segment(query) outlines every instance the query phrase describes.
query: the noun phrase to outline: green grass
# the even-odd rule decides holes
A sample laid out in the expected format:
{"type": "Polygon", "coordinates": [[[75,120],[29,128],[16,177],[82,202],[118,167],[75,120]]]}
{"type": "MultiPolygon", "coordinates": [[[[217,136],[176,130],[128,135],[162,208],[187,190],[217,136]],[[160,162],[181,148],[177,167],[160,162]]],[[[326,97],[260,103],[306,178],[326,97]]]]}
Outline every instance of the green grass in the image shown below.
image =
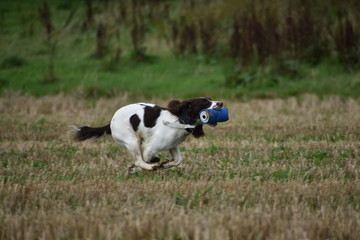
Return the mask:
{"type": "Polygon", "coordinates": [[[85,58],[76,66],[75,63],[64,61],[57,63],[56,70],[56,75],[60,79],[53,83],[44,83],[42,79],[46,71],[46,59],[39,60],[40,62],[25,66],[21,68],[1,70],[0,77],[6,84],[5,89],[17,90],[39,96],[61,92],[74,92],[79,91],[89,96],[96,95],[102,96],[113,95],[118,91],[127,91],[142,94],[146,96],[155,96],[166,97],[176,95],[181,91],[183,97],[197,95],[209,94],[216,91],[221,84],[222,79],[220,66],[209,66],[197,63],[195,60],[179,60],[174,58],[164,57],[156,59],[156,63],[151,64],[147,63],[136,63],[128,59],[123,60],[120,64],[117,71],[108,71],[102,70],[107,61],[98,61],[85,58]]]}
{"type": "Polygon", "coordinates": [[[122,50],[122,55],[119,62],[115,64],[111,62],[112,52],[116,44],[114,38],[109,39],[109,54],[101,60],[93,58],[96,43],[95,30],[79,31],[79,25],[82,20],[83,3],[72,3],[68,6],[77,6],[78,10],[69,28],[62,32],[61,29],[70,11],[60,1],[50,5],[54,19],[54,25],[56,30],[54,37],[58,40],[55,61],[55,74],[57,81],[50,83],[43,82],[47,72],[49,57],[49,49],[45,40],[44,30],[38,18],[37,11],[40,2],[34,1],[27,1],[26,5],[17,1],[1,1],[0,6],[3,11],[3,19],[0,25],[0,92],[17,91],[37,96],[41,96],[63,92],[73,92],[89,97],[114,96],[126,92],[136,95],[143,95],[147,97],[157,96],[163,98],[176,97],[183,98],[206,95],[216,98],[267,98],[296,96],[305,93],[315,93],[319,95],[327,95],[332,94],[351,97],[360,97],[360,75],[359,71],[346,72],[339,64],[331,60],[316,66],[297,62],[284,63],[281,68],[276,64],[271,62],[264,66],[257,65],[245,68],[235,74],[239,77],[245,79],[245,83],[235,85],[229,84],[227,78],[234,70],[228,59],[219,58],[215,59],[208,59],[202,56],[190,56],[177,58],[170,52],[169,47],[164,41],[158,41],[154,35],[149,34],[146,44],[147,52],[151,57],[149,62],[137,62],[132,56],[132,46],[128,36],[129,29],[123,28],[120,43],[122,50]]]}
{"type": "MultiPolygon", "coordinates": [[[[43,79],[46,73],[47,57],[42,56],[31,58],[20,58],[25,60],[23,65],[0,70],[0,87],[4,90],[18,91],[38,96],[62,92],[79,92],[89,97],[113,96],[122,92],[130,92],[134,94],[139,94],[149,97],[154,96],[165,98],[174,96],[184,98],[196,96],[207,96],[229,98],[256,97],[265,98],[297,96],[306,93],[314,93],[320,95],[327,95],[331,94],[352,97],[360,97],[360,80],[359,73],[333,72],[330,65],[320,66],[306,69],[305,77],[294,79],[283,78],[275,85],[269,86],[260,78],[249,84],[231,87],[225,85],[224,67],[219,63],[210,64],[194,58],[180,59],[169,56],[160,56],[152,63],[138,63],[127,57],[121,60],[115,70],[106,70],[107,65],[110,60],[95,60],[86,55],[81,58],[68,56],[72,54],[63,53],[63,59],[57,60],[55,71],[58,80],[53,83],[44,83],[43,79]]],[[[5,58],[0,59],[3,63],[5,58]]]]}

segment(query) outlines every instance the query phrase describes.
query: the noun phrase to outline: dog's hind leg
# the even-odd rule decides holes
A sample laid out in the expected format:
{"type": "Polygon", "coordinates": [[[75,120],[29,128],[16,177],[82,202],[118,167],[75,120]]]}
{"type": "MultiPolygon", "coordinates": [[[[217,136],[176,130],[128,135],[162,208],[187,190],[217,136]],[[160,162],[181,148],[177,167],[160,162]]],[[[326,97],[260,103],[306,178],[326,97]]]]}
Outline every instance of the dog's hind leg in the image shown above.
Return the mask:
{"type": "Polygon", "coordinates": [[[157,165],[146,163],[148,162],[144,161],[144,155],[142,151],[141,145],[137,140],[135,144],[135,142],[126,145],[127,149],[132,153],[136,160],[134,165],[136,166],[134,167],[130,167],[129,169],[129,173],[133,173],[140,170],[139,168],[146,170],[154,170],[154,167],[157,165]],[[134,171],[130,170],[133,169],[134,171]]]}
{"type": "Polygon", "coordinates": [[[142,154],[144,162],[149,163],[156,163],[160,161],[160,158],[156,157],[153,156],[157,153],[153,151],[152,152],[152,148],[148,146],[145,146],[142,154]]]}
{"type": "Polygon", "coordinates": [[[141,154],[134,154],[134,155],[136,159],[135,164],[128,168],[128,173],[132,174],[133,173],[144,170],[155,170],[157,166],[154,164],[150,164],[143,161],[141,154]]]}

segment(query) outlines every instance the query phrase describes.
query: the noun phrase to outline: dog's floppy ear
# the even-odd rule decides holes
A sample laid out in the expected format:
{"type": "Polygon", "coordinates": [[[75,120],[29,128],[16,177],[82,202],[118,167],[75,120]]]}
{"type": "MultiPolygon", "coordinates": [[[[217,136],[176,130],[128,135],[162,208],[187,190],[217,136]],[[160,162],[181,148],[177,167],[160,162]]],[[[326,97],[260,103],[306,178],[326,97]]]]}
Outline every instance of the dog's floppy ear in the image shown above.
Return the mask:
{"type": "Polygon", "coordinates": [[[182,103],[178,100],[171,100],[170,102],[169,100],[168,107],[170,109],[174,109],[180,104],[182,103]]]}
{"type": "Polygon", "coordinates": [[[195,138],[199,138],[205,136],[205,134],[203,130],[203,125],[199,125],[197,126],[193,129],[192,134],[195,138]]]}
{"type": "Polygon", "coordinates": [[[194,125],[196,122],[198,118],[198,114],[196,109],[193,109],[193,102],[188,100],[189,101],[185,101],[181,102],[178,100],[171,100],[168,104],[168,108],[171,113],[175,115],[179,118],[181,124],[187,124],[194,125]]]}
{"type": "Polygon", "coordinates": [[[197,115],[194,115],[192,109],[192,103],[188,101],[185,101],[183,102],[177,106],[178,108],[178,112],[177,116],[179,117],[181,123],[186,124],[194,125],[197,119],[197,115]]]}

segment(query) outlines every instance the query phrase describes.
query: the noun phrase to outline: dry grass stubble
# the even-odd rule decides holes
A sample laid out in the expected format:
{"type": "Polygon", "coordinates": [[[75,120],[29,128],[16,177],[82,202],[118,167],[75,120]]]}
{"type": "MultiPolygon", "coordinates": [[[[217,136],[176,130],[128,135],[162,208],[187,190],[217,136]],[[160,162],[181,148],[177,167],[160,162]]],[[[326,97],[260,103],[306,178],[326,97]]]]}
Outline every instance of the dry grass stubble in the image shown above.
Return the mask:
{"type": "MultiPolygon", "coordinates": [[[[0,204],[0,239],[225,239],[360,239],[360,186],[359,182],[360,130],[360,104],[358,100],[329,97],[321,100],[313,95],[305,95],[298,99],[253,100],[248,102],[228,102],[231,120],[214,128],[205,127],[206,137],[199,140],[191,139],[181,145],[184,161],[177,169],[140,173],[130,176],[125,175],[127,167],[132,161],[125,150],[115,145],[110,137],[78,143],[69,138],[68,130],[71,125],[102,125],[108,122],[117,108],[130,102],[127,96],[93,102],[71,96],[58,95],[38,98],[8,94],[0,98],[0,204]]],[[[156,104],[165,105],[164,101],[153,99],[156,104]]],[[[166,158],[168,153],[160,156],[166,158]]]]}

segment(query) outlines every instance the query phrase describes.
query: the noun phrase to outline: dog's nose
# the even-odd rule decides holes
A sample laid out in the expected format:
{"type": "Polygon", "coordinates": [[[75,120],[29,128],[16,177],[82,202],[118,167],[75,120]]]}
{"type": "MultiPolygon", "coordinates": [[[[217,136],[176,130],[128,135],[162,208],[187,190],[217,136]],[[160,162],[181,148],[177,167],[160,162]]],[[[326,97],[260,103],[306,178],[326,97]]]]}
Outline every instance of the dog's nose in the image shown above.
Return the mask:
{"type": "Polygon", "coordinates": [[[213,109],[221,109],[223,107],[223,103],[219,101],[218,103],[217,101],[213,107],[213,109]]]}

